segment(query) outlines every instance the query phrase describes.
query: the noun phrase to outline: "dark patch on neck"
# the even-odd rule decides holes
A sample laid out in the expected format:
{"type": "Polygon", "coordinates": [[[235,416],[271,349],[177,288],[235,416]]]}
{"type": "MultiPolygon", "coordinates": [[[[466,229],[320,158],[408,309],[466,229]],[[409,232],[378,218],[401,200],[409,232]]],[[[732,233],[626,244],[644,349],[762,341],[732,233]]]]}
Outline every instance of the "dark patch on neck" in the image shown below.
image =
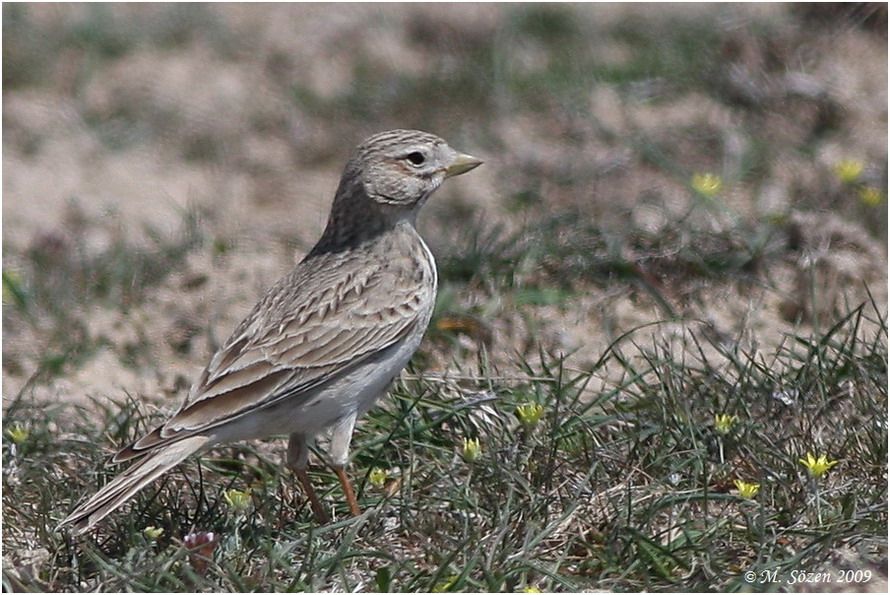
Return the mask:
{"type": "Polygon", "coordinates": [[[361,183],[354,179],[348,179],[344,176],[338,189],[324,233],[307,257],[352,249],[377,237],[393,227],[396,221],[384,211],[384,207],[377,204],[367,196],[361,183]]]}

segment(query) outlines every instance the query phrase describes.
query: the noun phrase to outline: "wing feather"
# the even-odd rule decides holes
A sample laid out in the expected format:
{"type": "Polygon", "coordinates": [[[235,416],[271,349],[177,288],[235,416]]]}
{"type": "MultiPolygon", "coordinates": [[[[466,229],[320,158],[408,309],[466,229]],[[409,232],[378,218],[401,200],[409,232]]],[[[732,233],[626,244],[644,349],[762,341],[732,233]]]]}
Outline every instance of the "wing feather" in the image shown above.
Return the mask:
{"type": "MultiPolygon", "coordinates": [[[[185,405],[161,428],[160,435],[147,437],[145,446],[206,430],[257,408],[270,405],[283,398],[296,397],[393,345],[409,333],[419,321],[422,307],[430,302],[434,290],[428,283],[418,282],[417,271],[383,262],[359,262],[345,268],[319,258],[309,266],[300,265],[292,274],[282,279],[256,307],[214,357],[193,388],[185,405]],[[393,303],[399,306],[384,308],[379,305],[393,303]]],[[[426,265],[434,272],[433,264],[414,262],[414,266],[426,265]]],[[[132,446],[136,449],[144,445],[137,443],[132,446]]]]}

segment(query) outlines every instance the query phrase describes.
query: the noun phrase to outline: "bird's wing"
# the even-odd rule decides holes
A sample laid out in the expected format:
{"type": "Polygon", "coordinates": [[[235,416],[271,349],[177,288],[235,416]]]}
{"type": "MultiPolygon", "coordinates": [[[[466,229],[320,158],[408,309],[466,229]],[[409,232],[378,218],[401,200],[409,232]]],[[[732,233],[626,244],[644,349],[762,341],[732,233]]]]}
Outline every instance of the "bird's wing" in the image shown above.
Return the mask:
{"type": "Polygon", "coordinates": [[[387,263],[360,262],[340,267],[322,257],[309,264],[305,262],[278,283],[254,309],[212,359],[179,412],[162,426],[119,453],[115,460],[127,460],[170,440],[201,432],[286,398],[297,398],[395,344],[419,323],[424,309],[431,301],[433,288],[421,281],[421,273],[414,266],[400,267],[387,263]]]}

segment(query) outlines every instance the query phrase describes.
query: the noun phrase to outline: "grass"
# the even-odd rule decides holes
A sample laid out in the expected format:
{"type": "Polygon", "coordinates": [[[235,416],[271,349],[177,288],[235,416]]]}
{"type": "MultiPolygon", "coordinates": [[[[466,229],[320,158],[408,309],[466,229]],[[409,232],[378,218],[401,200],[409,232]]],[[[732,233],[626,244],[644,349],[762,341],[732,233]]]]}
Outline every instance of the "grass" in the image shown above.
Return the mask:
{"type": "Polygon", "coordinates": [[[290,93],[295,104],[308,112],[334,121],[389,122],[396,114],[398,122],[431,128],[451,128],[455,119],[482,124],[488,114],[517,108],[574,113],[585,111],[590,89],[599,84],[616,84],[629,96],[639,94],[638,89],[662,80],[683,81],[683,88],[710,89],[708,74],[719,66],[715,30],[710,22],[697,23],[689,20],[663,23],[663,30],[653,35],[651,22],[631,19],[612,30],[597,31],[593,36],[569,6],[530,5],[507,8],[505,17],[493,36],[437,27],[420,17],[409,18],[407,33],[418,52],[436,55],[438,66],[425,73],[410,75],[384,69],[371,58],[357,56],[352,66],[353,84],[334,97],[320,98],[304,85],[294,83],[290,93]],[[599,37],[634,48],[628,63],[607,64],[598,57],[599,37]],[[546,54],[546,67],[528,67],[515,59],[530,47],[546,54]]]}
{"type": "Polygon", "coordinates": [[[84,221],[68,226],[65,231],[55,230],[38,235],[25,252],[19,255],[19,265],[4,271],[3,278],[4,308],[4,325],[28,327],[37,332],[47,343],[41,346],[43,359],[30,381],[46,380],[77,368],[101,347],[101,338],[91,337],[86,325],[91,307],[118,310],[125,314],[144,300],[149,289],[158,285],[171,273],[181,267],[187,254],[202,245],[202,239],[198,226],[199,214],[196,210],[182,213],[181,229],[169,236],[152,229],[145,230],[149,240],[148,245],[138,245],[130,241],[120,229],[113,233],[109,244],[98,251],[88,246],[90,234],[95,233],[95,225],[84,221]]]}
{"type": "Polygon", "coordinates": [[[223,55],[233,40],[216,15],[197,4],[171,6],[144,14],[137,20],[130,14],[116,12],[106,5],[97,4],[79,9],[75,17],[54,22],[35,18],[29,7],[22,5],[8,5],[3,8],[3,30],[5,41],[3,45],[4,87],[15,88],[44,84],[57,66],[57,52],[71,51],[83,58],[78,61],[76,77],[79,89],[105,64],[147,46],[169,49],[182,47],[196,37],[204,37],[223,55]]]}
{"type": "MultiPolygon", "coordinates": [[[[441,283],[435,318],[414,367],[356,428],[351,469],[365,515],[350,519],[334,473],[320,464],[312,467],[313,481],[335,522],[318,527],[292,474],[281,466],[282,440],[224,446],[167,474],[83,540],[53,530],[78,501],[112,478],[106,456],[164,419],[138,395],[96,389],[84,405],[36,396],[56,395],[99,349],[112,349],[125,367],[164,370],[163,353],[200,366],[187,341],[172,354],[149,344],[103,345],[87,332],[92,313],[156,314],[153,291],[170,288],[170,274],[188,270],[187,256],[206,249],[233,285],[253,292],[242,270],[225,262],[240,247],[212,237],[215,223],[188,212],[173,236],[150,231],[142,244],[72,214],[60,228],[35,230],[26,246],[4,245],[4,377],[32,377],[17,394],[5,394],[3,421],[3,589],[10,591],[524,591],[735,591],[787,589],[791,571],[837,567],[837,552],[851,552],[859,569],[886,580],[887,530],[887,305],[846,303],[826,289],[850,281],[836,269],[819,278],[821,249],[861,264],[872,240],[887,241],[886,193],[866,201],[860,191],[886,187],[886,154],[872,154],[843,135],[847,116],[862,118],[858,105],[836,106],[828,91],[817,97],[741,96],[724,74],[761,70],[776,90],[787,73],[807,72],[796,50],[825,34],[774,23],[693,19],[624,19],[605,27],[571,6],[505,6],[495,26],[470,27],[412,12],[395,21],[382,12],[365,25],[388,32],[425,67],[410,75],[363,48],[358,31],[344,36],[350,85],[320,96],[289,53],[299,48],[273,38],[259,52],[235,17],[202,6],[163,7],[143,13],[138,28],[127,13],[100,5],[47,21],[31,6],[4,5],[4,89],[37,95],[58,87],[96,143],[96,157],[159,147],[177,168],[219,166],[221,183],[253,181],[264,174],[242,150],[286,137],[290,150],[259,152],[272,172],[308,163],[322,168],[363,129],[410,125],[446,133],[456,146],[481,147],[499,200],[484,205],[501,223],[486,225],[473,195],[461,196],[432,225],[441,283]],[[104,90],[108,67],[145,50],[184,59],[194,46],[215,52],[227,69],[262,89],[251,129],[199,126],[151,94],[88,109],[89,82],[104,90]],[[539,333],[558,313],[584,314],[585,298],[605,292],[631,297],[652,320],[630,331],[616,320],[589,331],[615,340],[582,366],[539,333]],[[780,346],[753,348],[765,330],[737,320],[715,330],[705,305],[715,287],[748,304],[752,287],[793,304],[780,346]],[[831,209],[868,231],[871,239],[840,234],[824,239],[792,216],[831,209]],[[844,183],[820,157],[826,137],[840,157],[862,160],[862,177],[844,183]],[[293,114],[336,139],[293,145],[293,114]],[[823,478],[813,480],[799,460],[809,453],[839,461],[823,478]],[[718,174],[724,189],[711,195],[694,188],[693,173],[718,174]],[[787,200],[774,211],[739,208],[771,192],[787,200]],[[590,102],[605,88],[620,102],[617,115],[590,102]],[[659,223],[648,228],[633,217],[643,204],[659,223]],[[470,463],[464,454],[465,439],[478,440],[482,452],[470,463]],[[534,428],[518,418],[534,405],[543,409],[534,428]],[[735,480],[760,486],[751,500],[739,495],[735,480]],[[775,583],[746,582],[745,571],[777,577],[775,583]],[[39,361],[10,347],[31,340],[39,361]],[[504,130],[525,124],[526,146],[504,130]],[[65,73],[56,66],[56,55],[71,56],[65,73]],[[97,250],[95,235],[112,238],[97,250]]],[[[52,138],[14,121],[9,149],[36,160],[52,138]]],[[[233,313],[215,306],[182,310],[209,322],[233,313]]],[[[202,292],[182,299],[213,301],[202,292]]]]}
{"type": "Polygon", "coordinates": [[[654,300],[666,318],[677,318],[682,311],[688,298],[702,282],[717,283],[733,282],[762,284],[761,273],[779,263],[790,262],[802,257],[803,251],[789,240],[790,232],[786,221],[753,222],[738,220],[733,228],[707,232],[687,218],[676,219],[654,233],[632,226],[617,229],[612,225],[598,223],[580,213],[571,211],[544,217],[511,233],[498,226],[486,227],[477,221],[460,228],[449,243],[444,243],[439,261],[440,276],[446,291],[438,312],[445,314],[456,307],[449,291],[474,290],[488,299],[504,298],[521,305],[567,304],[572,297],[596,287],[602,288],[623,286],[640,291],[654,300]]]}
{"type": "Polygon", "coordinates": [[[746,590],[742,571],[778,570],[779,576],[821,564],[839,547],[853,547],[878,559],[887,529],[886,322],[875,318],[874,305],[862,305],[821,336],[789,336],[786,346],[767,357],[717,345],[719,356],[705,356],[702,335],[691,322],[679,346],[645,338],[651,329],[638,329],[611,346],[593,370],[575,370],[546,355],[524,364],[527,374],[506,379],[484,365],[445,378],[415,373],[361,423],[355,436],[353,470],[365,515],[349,519],[335,477],[324,467],[314,467],[314,479],[327,506],[336,510],[333,524],[317,527],[291,476],[277,464],[281,443],[232,446],[185,466],[139,496],[128,513],[114,514],[95,534],[80,542],[52,530],[71,505],[112,476],[97,445],[121,445],[158,421],[132,401],[103,405],[98,424],[92,412],[67,406],[35,407],[23,399],[12,404],[5,414],[4,465],[4,507],[5,545],[12,564],[4,568],[4,586],[10,590],[257,590],[514,591],[533,586],[542,590],[746,590]],[[819,481],[808,480],[799,459],[811,451],[841,462],[819,481]],[[211,531],[216,538],[205,561],[182,545],[187,534],[211,531]],[[533,429],[519,424],[516,407],[529,403],[542,404],[545,414],[533,429]],[[238,512],[224,502],[228,489],[251,490],[250,506],[238,512]],[[16,563],[16,550],[44,552],[32,575],[16,563]],[[732,491],[735,478],[761,484],[754,500],[743,500],[732,491]],[[478,438],[482,455],[470,464],[460,455],[465,437],[478,438]],[[714,416],[735,416],[726,435],[715,431],[714,416]],[[372,468],[386,471],[387,483],[377,487],[368,480],[372,468]],[[147,525],[165,529],[157,540],[143,536],[147,525]],[[862,331],[868,318],[880,329],[873,337],[862,331]],[[28,435],[13,443],[9,428],[24,429],[28,435]],[[603,383],[602,373],[619,371],[603,383]]]}

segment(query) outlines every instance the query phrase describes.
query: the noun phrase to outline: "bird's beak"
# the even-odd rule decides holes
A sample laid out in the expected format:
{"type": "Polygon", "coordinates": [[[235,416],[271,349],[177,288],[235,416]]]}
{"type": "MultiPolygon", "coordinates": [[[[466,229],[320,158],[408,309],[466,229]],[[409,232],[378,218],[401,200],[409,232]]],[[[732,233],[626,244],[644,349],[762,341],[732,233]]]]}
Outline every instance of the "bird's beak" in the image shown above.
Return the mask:
{"type": "Polygon", "coordinates": [[[457,154],[453,161],[445,170],[445,178],[456,176],[467,172],[482,164],[483,161],[475,157],[465,154],[457,154]]]}

